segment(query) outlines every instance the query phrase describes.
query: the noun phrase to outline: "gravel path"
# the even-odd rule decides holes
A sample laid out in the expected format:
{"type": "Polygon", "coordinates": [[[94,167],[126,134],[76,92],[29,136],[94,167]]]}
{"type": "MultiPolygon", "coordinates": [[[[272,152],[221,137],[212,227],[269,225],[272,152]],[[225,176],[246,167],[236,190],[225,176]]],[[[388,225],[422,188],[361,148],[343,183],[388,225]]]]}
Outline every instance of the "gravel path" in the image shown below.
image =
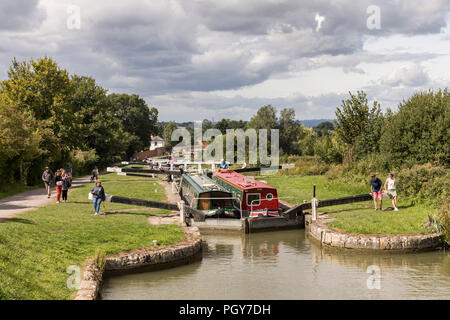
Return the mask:
{"type": "MultiPolygon", "coordinates": [[[[11,196],[0,199],[0,221],[6,218],[10,218],[18,214],[44,206],[50,202],[55,201],[56,193],[54,186],[53,185],[52,190],[51,198],[48,200],[46,192],[44,188],[32,190],[21,193],[11,196]]],[[[86,176],[78,179],[74,179],[72,183],[72,189],[83,184],[90,183],[90,176],[86,176]]]]}

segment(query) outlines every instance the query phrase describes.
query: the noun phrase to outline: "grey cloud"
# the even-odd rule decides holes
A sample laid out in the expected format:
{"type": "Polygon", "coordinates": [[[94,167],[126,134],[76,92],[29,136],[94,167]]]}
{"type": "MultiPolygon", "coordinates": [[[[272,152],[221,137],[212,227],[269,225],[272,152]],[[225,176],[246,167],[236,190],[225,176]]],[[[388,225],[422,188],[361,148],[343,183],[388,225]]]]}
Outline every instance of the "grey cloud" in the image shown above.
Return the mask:
{"type": "MultiPolygon", "coordinates": [[[[445,25],[450,3],[444,0],[377,1],[368,0],[358,1],[343,0],[333,1],[262,0],[192,1],[143,1],[133,0],[122,2],[80,0],[76,2],[82,9],[82,29],[69,32],[65,27],[64,15],[50,31],[39,33],[37,28],[46,16],[35,1],[11,1],[12,5],[0,3],[0,71],[5,76],[7,66],[15,55],[20,59],[36,58],[48,54],[73,73],[93,76],[102,85],[114,91],[135,92],[148,97],[162,108],[162,114],[168,114],[168,108],[177,118],[180,110],[186,110],[186,116],[192,116],[192,107],[204,114],[216,112],[240,117],[267,103],[282,106],[296,106],[298,116],[326,116],[320,112],[333,112],[338,94],[313,98],[306,97],[267,99],[222,98],[209,91],[235,89],[260,83],[274,77],[284,77],[291,71],[305,71],[326,66],[342,68],[346,72],[362,72],[359,63],[366,62],[408,61],[416,64],[436,56],[432,54],[384,53],[371,53],[364,51],[363,45],[367,36],[383,36],[399,33],[411,34],[436,33],[445,25]],[[381,30],[367,30],[367,6],[378,3],[381,9],[381,30]],[[320,31],[316,32],[314,18],[317,12],[326,18],[320,31]],[[31,27],[33,32],[23,32],[31,27]]],[[[408,85],[426,84],[426,76],[418,74],[401,74],[391,79],[392,83],[408,85]]],[[[71,5],[74,1],[62,0],[57,3],[71,5]]]]}
{"type": "Polygon", "coordinates": [[[392,86],[398,86],[403,85],[409,87],[414,87],[427,85],[430,79],[428,75],[424,69],[421,65],[409,65],[407,66],[403,66],[391,72],[387,77],[387,78],[382,81],[382,83],[392,86]]]}
{"type": "Polygon", "coordinates": [[[12,1],[0,1],[0,31],[9,30],[26,30],[37,27],[44,20],[46,16],[44,10],[38,8],[39,0],[16,0],[12,1]]]}

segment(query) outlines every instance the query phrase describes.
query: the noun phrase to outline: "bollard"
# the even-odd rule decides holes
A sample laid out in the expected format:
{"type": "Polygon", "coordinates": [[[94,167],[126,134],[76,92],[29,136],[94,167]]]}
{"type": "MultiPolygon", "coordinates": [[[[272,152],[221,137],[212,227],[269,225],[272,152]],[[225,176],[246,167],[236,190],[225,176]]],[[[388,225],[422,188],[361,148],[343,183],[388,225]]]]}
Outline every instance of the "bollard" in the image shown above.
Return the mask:
{"type": "Polygon", "coordinates": [[[316,198],[314,198],[311,200],[312,212],[312,221],[315,222],[317,218],[317,208],[318,202],[316,198]]]}
{"type": "Polygon", "coordinates": [[[153,240],[153,246],[157,246],[157,240],[153,240]]]}
{"type": "Polygon", "coordinates": [[[316,190],[316,186],[314,183],[313,192],[313,197],[311,201],[312,213],[312,221],[315,222],[317,218],[317,207],[316,190]]]}

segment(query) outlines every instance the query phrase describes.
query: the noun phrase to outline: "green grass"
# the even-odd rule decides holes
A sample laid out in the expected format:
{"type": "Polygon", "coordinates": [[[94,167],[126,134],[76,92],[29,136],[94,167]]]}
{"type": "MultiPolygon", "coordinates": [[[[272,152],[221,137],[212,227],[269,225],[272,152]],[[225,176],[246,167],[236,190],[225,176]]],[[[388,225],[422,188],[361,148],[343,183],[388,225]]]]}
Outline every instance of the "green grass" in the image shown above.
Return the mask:
{"type": "MultiPolygon", "coordinates": [[[[416,205],[409,199],[403,199],[400,195],[398,203],[399,211],[374,211],[373,206],[373,201],[362,202],[351,204],[320,208],[318,212],[324,212],[336,220],[327,223],[332,227],[346,232],[360,234],[407,234],[426,233],[430,232],[422,225],[427,219],[428,214],[435,212],[435,209],[428,203],[416,205]]],[[[312,197],[313,184],[316,184],[316,194],[317,198],[322,200],[346,196],[368,193],[370,189],[369,186],[347,184],[339,182],[327,182],[323,176],[264,176],[257,178],[265,181],[273,186],[277,187],[279,198],[287,197],[286,201],[294,204],[303,202],[303,200],[310,201],[312,197]]],[[[392,208],[392,204],[390,199],[383,199],[383,206],[386,208],[392,208]]]]}
{"type": "Polygon", "coordinates": [[[44,189],[44,185],[28,186],[21,184],[13,184],[15,185],[3,186],[2,185],[2,189],[0,191],[0,199],[17,194],[27,191],[41,188],[44,189]]]}
{"type": "MultiPolygon", "coordinates": [[[[104,216],[92,216],[92,203],[87,197],[92,184],[73,188],[69,196],[69,203],[52,204],[34,211],[23,213],[0,224],[0,299],[71,299],[75,291],[67,289],[66,282],[69,276],[66,271],[70,265],[82,266],[86,258],[94,256],[95,250],[99,249],[109,254],[151,246],[156,239],[159,245],[166,245],[182,240],[184,236],[183,229],[176,225],[150,226],[146,220],[150,215],[167,213],[167,210],[148,210],[142,209],[129,212],[121,212],[104,216]]],[[[162,201],[166,198],[163,188],[152,181],[127,181],[115,182],[115,174],[102,176],[106,193],[162,201]]],[[[106,203],[106,211],[134,208],[132,206],[110,203],[106,203]]]]}

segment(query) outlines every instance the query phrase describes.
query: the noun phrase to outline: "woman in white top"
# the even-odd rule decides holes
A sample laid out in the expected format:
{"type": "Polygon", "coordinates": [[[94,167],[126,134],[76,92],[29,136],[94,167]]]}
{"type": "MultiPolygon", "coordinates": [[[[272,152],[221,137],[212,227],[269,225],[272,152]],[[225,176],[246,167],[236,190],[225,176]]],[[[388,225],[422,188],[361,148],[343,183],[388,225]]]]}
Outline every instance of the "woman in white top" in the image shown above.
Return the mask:
{"type": "Polygon", "coordinates": [[[392,202],[395,211],[398,211],[397,202],[397,195],[395,185],[394,173],[389,173],[389,177],[386,180],[384,185],[384,189],[388,191],[387,192],[389,196],[392,200],[392,202]]]}

